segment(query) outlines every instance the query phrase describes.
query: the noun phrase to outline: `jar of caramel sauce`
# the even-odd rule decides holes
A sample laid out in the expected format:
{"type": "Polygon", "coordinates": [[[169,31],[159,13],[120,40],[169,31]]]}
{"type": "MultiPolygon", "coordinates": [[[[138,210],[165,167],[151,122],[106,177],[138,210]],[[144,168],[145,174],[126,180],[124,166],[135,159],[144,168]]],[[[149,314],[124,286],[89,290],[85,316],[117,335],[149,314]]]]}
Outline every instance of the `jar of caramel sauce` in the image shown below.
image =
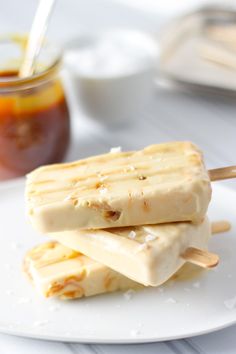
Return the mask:
{"type": "MultiPolygon", "coordinates": [[[[25,78],[20,78],[18,74],[20,64],[15,58],[10,61],[5,59],[5,64],[0,62],[0,180],[4,180],[24,175],[40,165],[55,163],[60,162],[64,157],[68,147],[70,138],[70,124],[69,113],[60,75],[61,61],[61,57],[55,49],[44,48],[43,53],[38,61],[36,73],[33,76],[25,78]]],[[[14,41],[9,36],[8,40],[14,45],[19,45],[19,39],[14,41]]]]}

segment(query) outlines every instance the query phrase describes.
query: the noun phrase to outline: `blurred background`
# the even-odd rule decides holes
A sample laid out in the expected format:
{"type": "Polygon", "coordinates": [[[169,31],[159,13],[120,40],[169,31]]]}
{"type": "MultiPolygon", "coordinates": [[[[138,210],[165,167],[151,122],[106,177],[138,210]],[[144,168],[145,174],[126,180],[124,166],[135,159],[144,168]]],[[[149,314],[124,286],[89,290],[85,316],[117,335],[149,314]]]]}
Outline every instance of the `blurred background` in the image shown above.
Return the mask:
{"type": "MultiPolygon", "coordinates": [[[[206,160],[209,167],[234,164],[235,160],[235,136],[236,120],[235,116],[236,90],[235,60],[236,48],[236,1],[223,1],[167,0],[163,2],[152,0],[57,0],[51,17],[46,36],[49,42],[63,49],[63,53],[60,57],[61,65],[58,73],[62,79],[68,112],[71,124],[71,138],[62,136],[69,126],[64,125],[56,139],[53,134],[59,118],[54,118],[51,128],[46,124],[42,134],[54,142],[48,145],[47,153],[36,146],[26,157],[27,169],[21,168],[12,174],[4,173],[5,179],[23,174],[36,166],[29,163],[38,153],[41,157],[34,164],[52,163],[62,159],[71,160],[105,152],[114,146],[120,146],[124,149],[137,149],[149,144],[173,140],[191,140],[198,144],[205,152],[206,160]],[[58,155],[57,147],[63,139],[65,146],[58,155]],[[49,157],[48,150],[55,152],[49,157]]],[[[28,87],[17,102],[18,112],[15,117],[3,113],[2,122],[11,121],[13,125],[26,117],[24,107],[28,109],[28,115],[20,129],[13,127],[0,131],[0,160],[10,160],[11,142],[6,146],[6,131],[11,131],[9,137],[21,135],[21,154],[25,131],[35,131],[29,124],[44,109],[45,97],[54,97],[56,91],[46,92],[44,86],[41,94],[23,103],[23,96],[30,96],[28,87]],[[29,112],[34,111],[31,119],[29,112]]],[[[29,33],[38,4],[38,0],[0,0],[0,32],[2,36],[29,33]]],[[[45,139],[36,135],[31,136],[31,144],[45,145],[45,139]]],[[[6,99],[6,92],[0,88],[0,98],[6,99]]],[[[37,119],[37,130],[43,120],[37,119]]],[[[15,146],[11,154],[17,155],[15,146]]]]}

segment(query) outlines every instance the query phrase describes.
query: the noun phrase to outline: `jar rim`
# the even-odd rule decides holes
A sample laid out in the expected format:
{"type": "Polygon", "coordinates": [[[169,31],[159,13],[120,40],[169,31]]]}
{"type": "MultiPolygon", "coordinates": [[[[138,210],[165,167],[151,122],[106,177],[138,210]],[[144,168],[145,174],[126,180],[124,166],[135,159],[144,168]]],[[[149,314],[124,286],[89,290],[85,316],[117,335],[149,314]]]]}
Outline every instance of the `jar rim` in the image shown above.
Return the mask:
{"type": "MultiPolygon", "coordinates": [[[[23,86],[30,86],[35,84],[38,82],[44,81],[48,79],[52,75],[56,72],[57,72],[62,62],[63,51],[59,46],[55,45],[48,41],[46,43],[49,47],[57,50],[57,55],[56,53],[55,58],[52,63],[45,68],[37,72],[32,75],[26,77],[12,76],[1,76],[1,73],[0,76],[0,90],[6,90],[10,89],[19,88],[23,86]]],[[[6,40],[11,40],[11,35],[0,36],[0,41],[5,39],[6,40]]],[[[14,69],[7,69],[5,70],[0,70],[0,74],[1,72],[3,73],[8,71],[9,70],[9,72],[14,72],[14,69]]],[[[21,38],[21,35],[19,35],[19,38],[21,38]]]]}

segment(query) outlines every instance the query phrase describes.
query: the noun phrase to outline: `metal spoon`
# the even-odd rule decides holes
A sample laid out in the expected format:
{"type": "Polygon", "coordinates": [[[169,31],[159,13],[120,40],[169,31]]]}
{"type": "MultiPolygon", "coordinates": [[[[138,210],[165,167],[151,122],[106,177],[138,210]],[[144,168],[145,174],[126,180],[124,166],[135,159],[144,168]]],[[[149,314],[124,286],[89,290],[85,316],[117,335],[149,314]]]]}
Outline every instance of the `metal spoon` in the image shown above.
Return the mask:
{"type": "Polygon", "coordinates": [[[23,60],[19,72],[19,77],[23,78],[24,77],[32,76],[35,70],[36,61],[40,51],[43,41],[44,36],[47,29],[48,24],[50,16],[52,12],[53,7],[55,3],[55,0],[40,0],[34,19],[29,36],[23,60]]]}

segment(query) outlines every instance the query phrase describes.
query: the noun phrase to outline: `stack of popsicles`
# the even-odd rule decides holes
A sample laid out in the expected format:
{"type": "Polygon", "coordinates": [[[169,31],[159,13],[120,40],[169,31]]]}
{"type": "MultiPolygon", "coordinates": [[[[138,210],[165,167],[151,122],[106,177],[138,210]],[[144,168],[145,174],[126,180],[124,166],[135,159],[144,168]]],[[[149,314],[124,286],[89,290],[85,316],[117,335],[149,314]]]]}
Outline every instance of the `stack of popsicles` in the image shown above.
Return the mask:
{"type": "Polygon", "coordinates": [[[46,297],[55,296],[66,299],[75,298],[143,286],[158,286],[164,283],[186,262],[191,262],[203,267],[212,267],[218,264],[218,256],[207,251],[208,241],[211,235],[210,223],[206,215],[211,196],[211,185],[209,175],[205,168],[201,151],[190,142],[174,142],[149,146],[141,151],[129,152],[121,152],[115,148],[110,153],[73,162],[40,167],[28,175],[26,189],[27,211],[33,227],[50,238],[49,242],[37,246],[25,255],[24,268],[36,289],[46,297]]]}

